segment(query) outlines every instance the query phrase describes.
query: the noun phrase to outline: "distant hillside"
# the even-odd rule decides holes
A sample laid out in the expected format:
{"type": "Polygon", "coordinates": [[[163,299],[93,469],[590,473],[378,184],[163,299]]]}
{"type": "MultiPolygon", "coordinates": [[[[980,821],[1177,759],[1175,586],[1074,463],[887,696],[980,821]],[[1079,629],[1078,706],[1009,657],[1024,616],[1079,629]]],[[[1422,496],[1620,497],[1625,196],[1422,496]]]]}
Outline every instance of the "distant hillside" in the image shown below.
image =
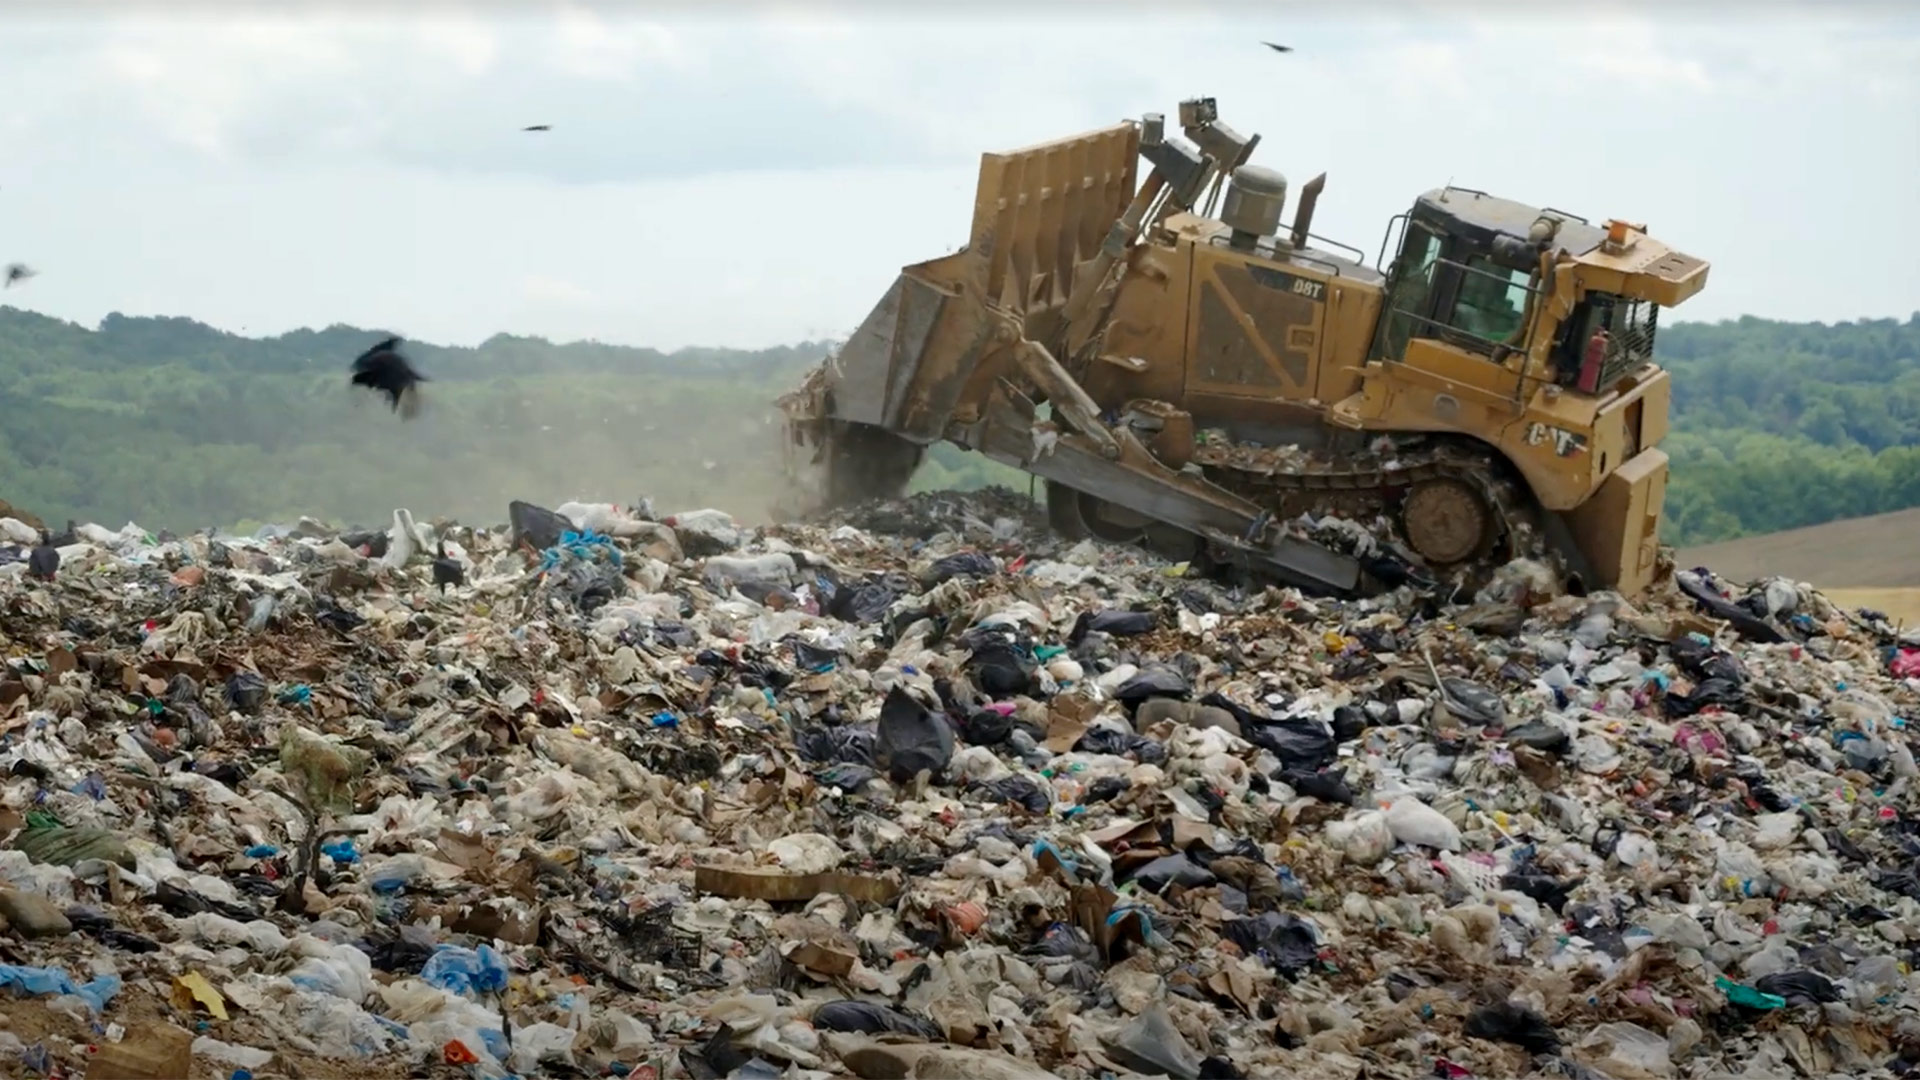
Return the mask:
{"type": "MultiPolygon", "coordinates": [[[[384,522],[395,505],[493,522],[512,498],[631,500],[648,493],[663,505],[710,504],[756,514],[782,493],[773,399],[830,348],[824,341],[758,351],[689,348],[678,352],[499,335],[472,349],[413,344],[412,355],[430,378],[425,416],[403,424],[372,396],[346,386],[349,361],[380,335],[344,325],[255,339],[226,334],[189,319],[109,316],[97,330],[0,306],[0,496],[57,522],[67,517],[175,528],[287,519],[301,512],[361,523],[384,522]]],[[[1745,320],[1663,326],[1656,350],[1675,375],[1675,412],[1666,540],[1692,545],[1920,505],[1920,316],[1830,325],[1745,320]]],[[[938,447],[915,486],[974,486],[1011,475],[975,455],[938,447]]]]}
{"type": "Polygon", "coordinates": [[[379,334],[343,325],[258,340],[226,334],[191,320],[108,317],[97,331],[11,308],[0,310],[0,496],[55,521],[68,517],[178,529],[315,514],[356,522],[383,522],[396,505],[483,521],[503,520],[511,498],[557,501],[573,496],[629,501],[648,493],[664,504],[718,503],[752,514],[780,490],[766,466],[776,456],[772,398],[828,350],[822,342],[758,351],[687,349],[669,355],[648,349],[496,336],[475,349],[413,344],[409,354],[428,377],[423,416],[404,424],[376,397],[348,386],[349,363],[379,334]]]}
{"type": "Polygon", "coordinates": [[[1678,553],[1677,562],[1682,567],[1703,566],[1736,580],[1749,580],[1779,574],[1825,588],[1920,588],[1920,551],[1914,540],[1920,536],[1920,508],[1916,508],[1684,549],[1678,553]]]}

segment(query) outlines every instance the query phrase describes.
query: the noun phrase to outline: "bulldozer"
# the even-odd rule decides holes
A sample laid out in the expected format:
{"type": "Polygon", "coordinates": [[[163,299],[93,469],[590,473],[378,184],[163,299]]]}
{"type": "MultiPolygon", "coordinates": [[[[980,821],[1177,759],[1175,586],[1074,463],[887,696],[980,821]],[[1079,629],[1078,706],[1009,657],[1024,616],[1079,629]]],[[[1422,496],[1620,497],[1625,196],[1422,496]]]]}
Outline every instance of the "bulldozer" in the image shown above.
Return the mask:
{"type": "Polygon", "coordinates": [[[1640,593],[1658,576],[1671,379],[1652,355],[1659,313],[1703,289],[1710,264],[1660,243],[1639,223],[1589,219],[1452,185],[1429,191],[1389,220],[1372,268],[1360,250],[1311,232],[1325,173],[1302,185],[1286,227],[1287,178],[1249,160],[1259,141],[1224,124],[1212,97],[1180,102],[1175,135],[1159,113],[1020,150],[982,155],[968,243],[955,253],[904,267],[858,329],[781,401],[791,476],[809,469],[826,506],[902,493],[929,446],[945,440],[1043,479],[1049,520],[1064,535],[1144,545],[1170,558],[1241,567],[1319,595],[1358,596],[1412,581],[1462,580],[1520,556],[1548,560],[1568,587],[1640,593]]]}

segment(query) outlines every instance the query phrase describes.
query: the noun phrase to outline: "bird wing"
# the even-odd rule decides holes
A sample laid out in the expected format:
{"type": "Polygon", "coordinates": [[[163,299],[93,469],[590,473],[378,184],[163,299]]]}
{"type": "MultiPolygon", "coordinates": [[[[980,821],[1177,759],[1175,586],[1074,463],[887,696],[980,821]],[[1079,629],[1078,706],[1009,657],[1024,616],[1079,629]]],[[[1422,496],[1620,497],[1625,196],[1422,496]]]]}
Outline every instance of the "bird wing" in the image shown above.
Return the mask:
{"type": "Polygon", "coordinates": [[[1292,47],[1271,42],[1261,42],[1277,52],[1285,53],[1293,51],[1292,47]]]}
{"type": "Polygon", "coordinates": [[[373,359],[381,354],[394,352],[402,339],[398,336],[390,336],[382,341],[370,347],[355,360],[355,370],[360,371],[366,370],[368,365],[373,359]]]}

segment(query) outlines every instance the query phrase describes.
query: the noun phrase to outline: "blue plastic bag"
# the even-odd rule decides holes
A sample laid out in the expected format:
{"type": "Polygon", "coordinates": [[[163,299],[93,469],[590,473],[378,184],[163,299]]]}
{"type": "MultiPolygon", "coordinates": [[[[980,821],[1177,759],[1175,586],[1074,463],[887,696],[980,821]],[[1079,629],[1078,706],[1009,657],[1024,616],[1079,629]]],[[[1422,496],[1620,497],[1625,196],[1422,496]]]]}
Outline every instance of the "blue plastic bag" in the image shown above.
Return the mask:
{"type": "Polygon", "coordinates": [[[423,966],[420,977],[436,987],[465,996],[480,992],[498,992],[506,988],[509,972],[504,957],[489,945],[481,945],[477,950],[442,944],[423,966]]]}
{"type": "Polygon", "coordinates": [[[78,996],[87,1003],[91,1011],[100,1012],[122,987],[122,979],[113,975],[102,975],[85,984],[76,984],[66,972],[54,968],[0,965],[0,987],[10,988],[19,994],[33,996],[59,994],[78,996]]]}

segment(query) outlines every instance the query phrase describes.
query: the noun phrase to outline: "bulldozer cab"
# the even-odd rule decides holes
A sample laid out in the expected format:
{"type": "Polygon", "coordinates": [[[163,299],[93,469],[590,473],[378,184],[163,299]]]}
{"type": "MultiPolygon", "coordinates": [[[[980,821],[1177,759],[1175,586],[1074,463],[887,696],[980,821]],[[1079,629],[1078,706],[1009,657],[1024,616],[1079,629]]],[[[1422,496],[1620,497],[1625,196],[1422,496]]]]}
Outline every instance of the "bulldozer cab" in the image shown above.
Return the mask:
{"type": "Polygon", "coordinates": [[[1537,208],[1470,189],[1450,187],[1427,193],[1389,225],[1387,240],[1399,229],[1399,249],[1388,269],[1385,305],[1369,358],[1379,362],[1405,361],[1410,340],[1428,339],[1515,370],[1514,395],[1524,396],[1530,378],[1589,395],[1599,394],[1651,360],[1659,300],[1677,302],[1682,296],[1644,295],[1642,275],[1621,275],[1618,291],[1569,287],[1555,278],[1559,269],[1618,246],[1614,221],[1601,228],[1576,215],[1548,208],[1537,208]]]}

